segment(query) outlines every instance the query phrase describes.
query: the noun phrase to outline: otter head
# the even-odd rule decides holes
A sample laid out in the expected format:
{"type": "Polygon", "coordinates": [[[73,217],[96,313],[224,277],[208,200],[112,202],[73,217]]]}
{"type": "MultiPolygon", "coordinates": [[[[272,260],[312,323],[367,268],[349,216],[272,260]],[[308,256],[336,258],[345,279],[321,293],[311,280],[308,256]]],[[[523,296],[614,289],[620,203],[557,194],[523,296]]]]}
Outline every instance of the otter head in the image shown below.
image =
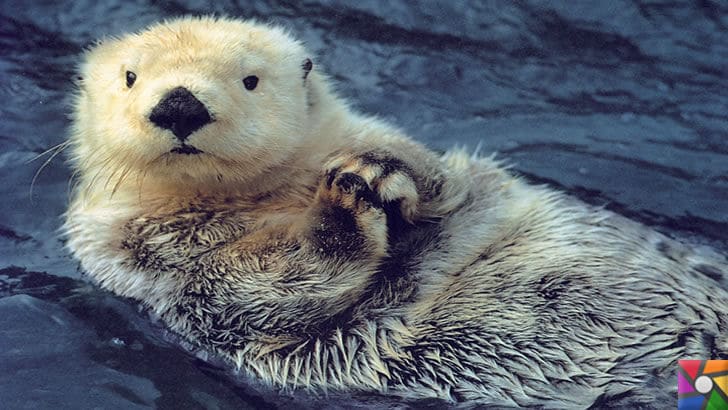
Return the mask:
{"type": "Polygon", "coordinates": [[[163,184],[194,186],[224,183],[243,185],[288,159],[301,145],[313,120],[308,99],[312,65],[303,47],[281,29],[248,22],[211,18],[186,18],[156,25],[142,32],[102,42],[89,51],[81,69],[81,85],[76,104],[73,132],[74,160],[83,177],[93,178],[96,173],[113,180],[136,174],[163,184]]]}

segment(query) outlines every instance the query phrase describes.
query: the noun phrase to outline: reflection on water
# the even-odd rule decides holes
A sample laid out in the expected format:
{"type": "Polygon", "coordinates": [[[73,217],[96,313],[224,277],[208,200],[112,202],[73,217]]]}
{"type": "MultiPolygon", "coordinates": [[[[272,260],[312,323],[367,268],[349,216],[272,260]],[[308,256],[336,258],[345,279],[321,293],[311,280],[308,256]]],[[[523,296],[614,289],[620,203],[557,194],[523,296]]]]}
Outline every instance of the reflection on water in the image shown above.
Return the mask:
{"type": "MultiPolygon", "coordinates": [[[[410,2],[362,1],[346,5],[320,0],[305,3],[254,1],[241,5],[200,6],[198,2],[50,2],[28,5],[10,1],[0,3],[0,119],[0,165],[4,181],[0,203],[0,392],[9,407],[147,407],[262,408],[300,406],[311,408],[397,404],[373,396],[317,401],[281,397],[239,380],[172,345],[133,302],[115,298],[85,283],[56,232],[66,204],[70,173],[62,160],[53,160],[38,178],[32,199],[29,195],[30,180],[46,158],[28,164],[29,159],[65,140],[75,65],[83,48],[99,37],[134,30],[165,17],[215,12],[276,22],[292,28],[315,54],[315,61],[339,81],[339,89],[362,110],[389,118],[437,150],[457,144],[498,152],[515,164],[515,169],[537,182],[545,182],[676,235],[720,247],[728,246],[728,74],[728,5],[722,2],[615,1],[547,2],[528,1],[492,6],[443,1],[410,2]]],[[[420,402],[415,405],[438,408],[439,402],[420,402]]]]}

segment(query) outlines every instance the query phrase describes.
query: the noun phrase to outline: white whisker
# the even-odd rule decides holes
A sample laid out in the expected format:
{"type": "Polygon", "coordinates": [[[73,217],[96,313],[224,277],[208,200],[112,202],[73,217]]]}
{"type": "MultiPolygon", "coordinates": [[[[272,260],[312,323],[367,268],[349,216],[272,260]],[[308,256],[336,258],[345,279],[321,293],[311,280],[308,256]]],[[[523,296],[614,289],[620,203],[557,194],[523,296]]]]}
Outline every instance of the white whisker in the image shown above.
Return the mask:
{"type": "Polygon", "coordinates": [[[36,157],[36,159],[48,152],[55,149],[53,153],[39,168],[36,172],[31,182],[30,187],[29,194],[31,202],[33,201],[33,195],[35,183],[41,172],[49,165],[51,161],[63,151],[68,145],[70,140],[63,143],[59,144],[36,157]]]}
{"type": "Polygon", "coordinates": [[[26,162],[26,163],[30,163],[53,151],[64,150],[67,146],[71,144],[72,140],[67,140],[65,141],[60,143],[46,150],[27,161],[26,162]]]}

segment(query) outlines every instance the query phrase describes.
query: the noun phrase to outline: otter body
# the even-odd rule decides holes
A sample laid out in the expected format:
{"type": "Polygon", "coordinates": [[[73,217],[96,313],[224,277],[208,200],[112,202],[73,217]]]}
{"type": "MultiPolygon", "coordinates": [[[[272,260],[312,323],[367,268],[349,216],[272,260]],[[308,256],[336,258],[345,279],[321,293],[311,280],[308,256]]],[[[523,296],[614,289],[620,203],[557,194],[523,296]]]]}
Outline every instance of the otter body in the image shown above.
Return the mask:
{"type": "Polygon", "coordinates": [[[203,18],[178,20],[154,26],[141,33],[102,42],[86,55],[72,133],[73,161],[80,180],[66,218],[69,247],[95,282],[115,293],[140,300],[183,337],[276,387],[373,391],[413,398],[435,397],[451,401],[511,406],[584,407],[621,400],[644,404],[675,397],[674,378],[677,358],[720,358],[728,354],[727,258],[705,249],[694,249],[603,209],[592,207],[547,188],[531,186],[514,177],[496,162],[454,151],[439,157],[388,124],[355,113],[331,91],[326,78],[316,70],[303,47],[280,29],[237,20],[203,18]]]}

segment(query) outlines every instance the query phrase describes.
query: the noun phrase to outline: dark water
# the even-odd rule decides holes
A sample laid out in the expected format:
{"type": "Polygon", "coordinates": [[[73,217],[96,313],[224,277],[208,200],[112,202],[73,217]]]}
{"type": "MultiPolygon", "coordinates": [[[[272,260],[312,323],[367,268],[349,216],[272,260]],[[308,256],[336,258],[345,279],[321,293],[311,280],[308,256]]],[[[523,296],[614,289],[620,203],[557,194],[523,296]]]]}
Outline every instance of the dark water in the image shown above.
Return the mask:
{"type": "Polygon", "coordinates": [[[373,397],[321,402],[283,397],[231,379],[223,372],[169,343],[133,302],[118,299],[86,283],[56,232],[67,203],[69,170],[59,156],[39,175],[30,198],[31,179],[46,158],[27,162],[66,138],[69,93],[80,52],[96,38],[136,29],[163,18],[187,14],[217,13],[276,22],[291,28],[317,56],[315,60],[339,81],[339,90],[363,110],[392,120],[436,150],[460,144],[488,153],[496,151],[532,180],[548,183],[677,236],[723,248],[728,247],[728,3],[721,1],[523,1],[498,3],[434,1],[287,2],[59,1],[3,1],[0,6],[0,199],[0,408],[268,408],[297,406],[323,408],[392,404],[373,397]]]}

